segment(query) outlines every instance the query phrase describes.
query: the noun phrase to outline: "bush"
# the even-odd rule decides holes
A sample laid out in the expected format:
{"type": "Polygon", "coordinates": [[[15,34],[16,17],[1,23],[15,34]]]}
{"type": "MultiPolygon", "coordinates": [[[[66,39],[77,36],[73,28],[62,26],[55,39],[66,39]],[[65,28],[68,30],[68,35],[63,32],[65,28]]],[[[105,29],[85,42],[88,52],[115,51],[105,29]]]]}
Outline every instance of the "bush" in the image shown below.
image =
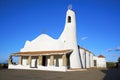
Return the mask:
{"type": "Polygon", "coordinates": [[[0,64],[0,68],[3,68],[4,65],[2,64],[0,64]]]}
{"type": "Polygon", "coordinates": [[[118,59],[118,63],[120,63],[120,56],[118,59]]]}
{"type": "Polygon", "coordinates": [[[6,68],[8,68],[8,64],[6,63],[1,63],[0,66],[1,69],[6,68]]]}
{"type": "Polygon", "coordinates": [[[107,62],[107,68],[116,68],[116,63],[114,62],[107,62]]]}

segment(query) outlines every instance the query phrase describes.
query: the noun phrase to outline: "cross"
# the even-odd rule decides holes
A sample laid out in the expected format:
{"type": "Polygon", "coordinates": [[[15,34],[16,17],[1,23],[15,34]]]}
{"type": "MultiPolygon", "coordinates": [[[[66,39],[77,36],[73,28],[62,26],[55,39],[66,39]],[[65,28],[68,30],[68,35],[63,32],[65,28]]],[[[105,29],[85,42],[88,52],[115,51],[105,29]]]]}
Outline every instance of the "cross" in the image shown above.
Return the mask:
{"type": "Polygon", "coordinates": [[[68,9],[72,9],[72,5],[70,3],[68,6],[68,9]]]}

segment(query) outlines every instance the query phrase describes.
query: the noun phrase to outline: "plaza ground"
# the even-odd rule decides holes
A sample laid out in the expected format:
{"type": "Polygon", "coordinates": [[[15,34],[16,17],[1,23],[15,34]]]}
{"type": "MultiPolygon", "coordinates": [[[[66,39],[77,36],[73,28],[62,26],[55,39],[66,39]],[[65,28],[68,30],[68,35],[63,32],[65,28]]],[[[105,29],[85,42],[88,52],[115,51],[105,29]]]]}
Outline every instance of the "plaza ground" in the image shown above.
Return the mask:
{"type": "Polygon", "coordinates": [[[75,71],[61,72],[45,71],[28,70],[12,70],[4,69],[0,69],[0,80],[120,80],[120,69],[91,69],[84,71],[75,71]]]}

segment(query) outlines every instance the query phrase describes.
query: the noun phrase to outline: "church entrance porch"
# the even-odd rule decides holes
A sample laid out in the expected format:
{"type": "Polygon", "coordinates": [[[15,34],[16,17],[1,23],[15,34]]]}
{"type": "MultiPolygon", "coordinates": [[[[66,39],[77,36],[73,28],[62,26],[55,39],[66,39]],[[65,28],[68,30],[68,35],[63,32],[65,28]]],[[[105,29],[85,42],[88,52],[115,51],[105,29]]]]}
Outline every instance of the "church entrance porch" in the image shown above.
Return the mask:
{"type": "Polygon", "coordinates": [[[28,69],[39,70],[43,70],[58,71],[66,71],[69,67],[70,63],[68,62],[70,62],[69,57],[72,52],[72,50],[60,50],[56,51],[47,51],[31,52],[21,52],[15,53],[10,55],[9,59],[9,63],[8,68],[11,69],[28,69]],[[12,57],[14,56],[19,57],[19,61],[18,61],[17,65],[14,65],[12,62],[12,57]]]}

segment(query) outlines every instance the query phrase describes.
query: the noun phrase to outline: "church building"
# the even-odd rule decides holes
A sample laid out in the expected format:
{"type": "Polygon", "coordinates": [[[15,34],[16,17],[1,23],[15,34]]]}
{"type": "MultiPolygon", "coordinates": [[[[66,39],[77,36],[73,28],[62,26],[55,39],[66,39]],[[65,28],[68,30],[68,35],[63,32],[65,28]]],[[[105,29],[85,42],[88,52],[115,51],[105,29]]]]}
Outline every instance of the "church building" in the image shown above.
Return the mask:
{"type": "Polygon", "coordinates": [[[66,13],[66,20],[64,29],[62,33],[58,39],[54,39],[46,34],[42,34],[38,36],[38,37],[31,41],[27,40],[24,46],[20,51],[21,52],[14,53],[10,55],[8,63],[8,68],[11,69],[25,69],[40,70],[57,71],[66,71],[70,69],[80,69],[95,68],[93,67],[98,68],[100,67],[105,68],[106,66],[106,59],[105,57],[101,55],[97,57],[93,53],[86,49],[79,46],[78,46],[77,42],[76,25],[76,21],[75,12],[70,8],[69,8],[66,13]],[[19,58],[19,62],[17,64],[13,64],[13,58],[11,57],[17,57],[19,58]]]}

